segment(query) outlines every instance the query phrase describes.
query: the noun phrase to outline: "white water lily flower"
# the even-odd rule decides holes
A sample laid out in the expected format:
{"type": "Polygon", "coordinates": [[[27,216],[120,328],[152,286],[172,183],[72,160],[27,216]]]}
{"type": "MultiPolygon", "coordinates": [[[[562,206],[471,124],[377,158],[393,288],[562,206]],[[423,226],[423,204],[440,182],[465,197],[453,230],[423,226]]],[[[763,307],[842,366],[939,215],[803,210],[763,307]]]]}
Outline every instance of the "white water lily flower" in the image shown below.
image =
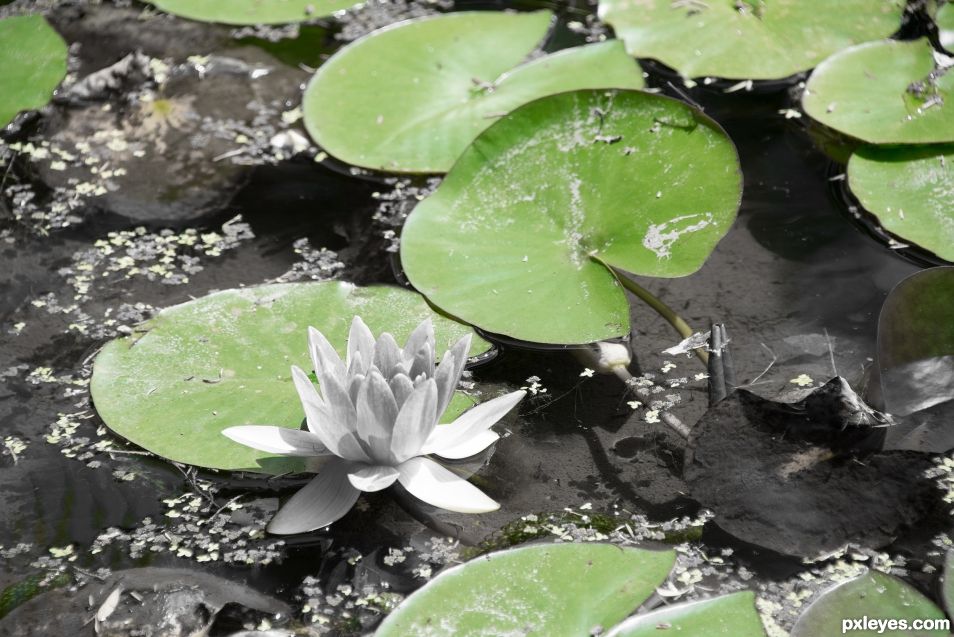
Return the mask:
{"type": "Polygon", "coordinates": [[[269,524],[268,531],[279,534],[301,533],[324,527],[345,515],[356,501],[361,491],[376,492],[398,482],[420,500],[438,507],[464,513],[478,513],[496,510],[499,505],[471,484],[427,456],[432,454],[449,459],[462,459],[478,453],[500,438],[490,428],[525,396],[525,391],[516,391],[475,406],[446,426],[437,423],[452,399],[467,358],[471,340],[470,334],[457,341],[435,368],[435,338],[431,320],[425,320],[413,332],[402,349],[389,332],[376,339],[361,319],[355,316],[350,329],[346,358],[343,362],[328,340],[314,328],[309,328],[309,349],[320,388],[320,394],[303,370],[293,365],[292,376],[306,415],[307,431],[271,426],[241,426],[224,429],[223,434],[240,443],[262,451],[284,455],[329,457],[316,477],[290,499],[269,524]]]}

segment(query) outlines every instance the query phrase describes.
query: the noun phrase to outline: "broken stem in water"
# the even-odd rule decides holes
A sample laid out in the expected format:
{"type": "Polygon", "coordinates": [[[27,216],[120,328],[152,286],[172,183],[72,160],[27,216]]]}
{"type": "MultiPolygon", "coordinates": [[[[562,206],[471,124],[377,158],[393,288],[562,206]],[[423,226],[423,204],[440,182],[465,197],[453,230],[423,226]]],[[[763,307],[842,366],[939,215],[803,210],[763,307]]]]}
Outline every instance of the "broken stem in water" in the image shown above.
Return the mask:
{"type": "MultiPolygon", "coordinates": [[[[590,254],[591,258],[606,267],[623,287],[637,296],[674,327],[684,340],[694,335],[694,330],[673,310],[662,301],[637,283],[597,256],[590,254]]],[[[703,364],[708,364],[708,354],[704,348],[695,348],[694,352],[703,364]]]]}

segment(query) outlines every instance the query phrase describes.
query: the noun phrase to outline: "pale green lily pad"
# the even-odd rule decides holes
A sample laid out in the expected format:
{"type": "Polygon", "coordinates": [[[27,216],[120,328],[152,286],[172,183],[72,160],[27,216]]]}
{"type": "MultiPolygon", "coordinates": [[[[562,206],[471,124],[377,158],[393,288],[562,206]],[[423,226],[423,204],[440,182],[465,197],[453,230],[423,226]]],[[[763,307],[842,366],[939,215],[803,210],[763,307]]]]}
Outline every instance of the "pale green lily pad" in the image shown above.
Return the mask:
{"type": "Polygon", "coordinates": [[[954,93],[954,72],[942,73],[933,84],[926,80],[935,70],[934,52],[926,38],[914,41],[887,40],[863,44],[837,53],[818,66],[809,78],[802,101],[803,106],[808,115],[825,125],[842,133],[872,144],[916,144],[954,141],[954,105],[951,98],[954,93]],[[917,96],[911,85],[922,87],[922,96],[917,96]]]}
{"type": "Polygon", "coordinates": [[[39,14],[0,19],[0,128],[5,127],[20,111],[40,108],[49,102],[54,90],[66,75],[67,45],[58,33],[39,14]]]}
{"type": "Polygon", "coordinates": [[[336,12],[357,5],[361,0],[146,0],[166,12],[183,17],[199,21],[220,23],[233,25],[282,24],[329,16],[336,12]]]}
{"type": "Polygon", "coordinates": [[[939,9],[936,18],[936,22],[939,32],[939,38],[942,45],[950,50],[954,45],[954,4],[948,3],[939,9]]]}
{"type": "Polygon", "coordinates": [[[762,80],[781,79],[812,68],[834,52],[859,43],[888,37],[898,30],[905,2],[901,0],[839,0],[836,7],[830,0],[686,0],[599,0],[599,16],[611,26],[633,56],[658,60],[687,78],[708,76],[721,78],[762,80]]]}
{"type": "MultiPolygon", "coordinates": [[[[233,442],[220,433],[229,426],[256,424],[299,428],[305,416],[290,377],[290,365],[312,369],[307,350],[307,326],[317,327],[343,354],[352,317],[359,314],[376,335],[388,330],[401,344],[419,322],[430,317],[434,322],[438,351],[442,353],[470,329],[435,313],[418,294],[399,288],[383,286],[360,288],[341,281],[268,285],[220,292],[166,309],[139,327],[134,335],[107,343],[94,362],[91,390],[95,408],[111,431],[150,451],[173,461],[210,468],[281,473],[305,468],[299,458],[277,458],[233,442]]],[[[459,396],[445,414],[445,421],[473,404],[468,397],[459,396]]],[[[475,337],[470,355],[486,352],[490,344],[475,337]]]]}
{"type": "Polygon", "coordinates": [[[681,637],[765,637],[765,631],[755,605],[755,595],[748,590],[719,597],[666,607],[631,617],[609,632],[605,637],[657,637],[661,634],[675,634],[681,637]]]}
{"type": "Polygon", "coordinates": [[[306,127],[317,143],[327,152],[346,163],[389,172],[416,173],[446,172],[471,141],[501,116],[528,102],[546,95],[582,88],[643,88],[642,73],[617,40],[570,49],[525,62],[549,29],[553,14],[541,11],[532,13],[464,12],[421,18],[378,30],[343,48],[322,65],[308,86],[303,102],[306,127]]]}
{"type": "Polygon", "coordinates": [[[902,242],[915,244],[948,261],[954,262],[954,144],[940,145],[885,147],[862,147],[850,158],[847,171],[849,188],[865,209],[875,215],[884,229],[900,238],[902,242]]]}
{"type": "Polygon", "coordinates": [[[944,619],[945,615],[934,603],[911,586],[896,578],[876,571],[869,571],[863,576],[836,586],[822,595],[798,618],[790,637],[818,637],[832,635],[850,634],[860,637],[879,635],[883,637],[898,637],[916,635],[924,637],[949,635],[948,630],[926,630],[920,631],[891,629],[887,628],[881,632],[876,628],[872,629],[852,630],[846,634],[842,629],[842,620],[866,618],[873,620],[904,620],[910,624],[916,620],[944,619]]]}
{"type": "Polygon", "coordinates": [[[568,543],[526,546],[481,557],[443,572],[411,596],[386,618],[376,633],[376,637],[438,636],[473,637],[494,637],[502,635],[538,635],[550,637],[578,637],[592,634],[595,627],[608,628],[624,618],[652,594],[665,579],[674,563],[673,551],[651,551],[597,543],[581,544],[568,543]]]}
{"type": "Polygon", "coordinates": [[[487,331],[537,343],[585,344],[629,333],[629,308],[624,292],[604,263],[636,274],[659,277],[679,277],[697,271],[732,224],[741,197],[741,178],[736,150],[726,134],[708,117],[682,102],[639,91],[585,90],[546,97],[517,109],[486,131],[468,148],[434,194],[416,206],[406,222],[401,239],[401,262],[412,284],[441,309],[487,331]]]}

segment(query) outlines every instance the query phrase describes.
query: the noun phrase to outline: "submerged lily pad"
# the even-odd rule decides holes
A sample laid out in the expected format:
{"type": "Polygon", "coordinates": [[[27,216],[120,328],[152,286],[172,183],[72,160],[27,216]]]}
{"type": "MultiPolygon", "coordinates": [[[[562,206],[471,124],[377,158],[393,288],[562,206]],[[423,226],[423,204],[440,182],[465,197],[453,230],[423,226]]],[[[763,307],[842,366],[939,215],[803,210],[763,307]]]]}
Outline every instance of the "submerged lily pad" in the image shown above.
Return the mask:
{"type": "Polygon", "coordinates": [[[829,0],[746,0],[734,2],[730,0],[674,2],[670,0],[599,0],[599,16],[611,26],[633,56],[658,60],[688,78],[706,76],[734,79],[779,79],[810,69],[834,52],[861,42],[888,37],[899,28],[905,2],[901,0],[841,0],[835,8],[829,0]]]}
{"type": "Polygon", "coordinates": [[[486,637],[516,634],[535,634],[553,637],[591,635],[596,627],[608,628],[622,619],[652,594],[665,579],[674,563],[673,551],[653,551],[602,544],[575,544],[569,543],[528,546],[480,557],[442,573],[411,596],[386,618],[376,633],[376,637],[398,637],[435,634],[462,637],[486,637]]]}
{"type": "Polygon", "coordinates": [[[733,222],[742,190],[735,147],[718,125],[694,108],[675,100],[638,91],[585,90],[546,97],[522,107],[500,120],[473,142],[434,194],[419,204],[409,216],[401,240],[401,260],[411,283],[434,303],[451,314],[491,332],[538,343],[586,343],[628,334],[630,309],[623,291],[605,264],[640,275],[678,278],[698,270],[733,222]]]}
{"type": "Polygon", "coordinates": [[[842,133],[869,143],[880,144],[916,144],[954,141],[954,105],[943,97],[954,92],[954,72],[945,73],[938,68],[934,51],[926,38],[914,41],[886,40],[859,45],[837,53],[818,66],[809,79],[802,101],[805,111],[814,119],[842,133]]]}
{"type": "MultiPolygon", "coordinates": [[[[257,128],[272,134],[272,126],[261,122],[275,101],[296,99],[304,73],[285,66],[263,51],[252,49],[241,53],[246,60],[218,55],[206,56],[201,68],[181,64],[170,70],[162,85],[161,98],[114,102],[107,110],[99,100],[56,111],[46,122],[45,134],[69,159],[56,155],[34,161],[40,177],[48,187],[82,191],[94,207],[142,222],[178,224],[222,210],[251,176],[252,168],[229,157],[236,153],[256,158],[255,142],[238,144],[239,134],[257,128]],[[257,69],[267,69],[268,73],[253,73],[257,69]]],[[[130,91],[141,90],[147,81],[133,73],[125,77],[130,91]]]]}
{"type": "Polygon", "coordinates": [[[752,592],[744,591],[719,597],[666,607],[631,617],[609,632],[606,637],[659,637],[659,632],[677,634],[681,637],[765,637],[765,631],[755,605],[755,597],[752,592]]]}
{"type": "Polygon", "coordinates": [[[194,20],[235,25],[276,24],[288,23],[328,16],[336,12],[357,5],[360,0],[229,0],[225,3],[221,0],[147,0],[152,4],[166,12],[194,20]]]}
{"type": "Polygon", "coordinates": [[[318,144],[330,154],[350,164],[383,171],[417,173],[446,172],[469,143],[503,114],[544,95],[584,88],[643,88],[642,73],[617,40],[565,50],[524,63],[547,32],[553,16],[547,11],[528,13],[464,12],[421,18],[373,32],[339,51],[320,67],[306,91],[303,104],[307,129],[318,144]]]}
{"type": "Polygon", "coordinates": [[[864,636],[876,636],[900,637],[909,635],[930,636],[950,635],[947,630],[922,630],[915,632],[911,628],[914,620],[943,620],[946,616],[934,603],[908,584],[892,576],[876,571],[868,571],[865,575],[838,585],[826,592],[801,615],[792,630],[791,637],[815,637],[845,634],[864,636]],[[851,625],[845,630],[844,622],[863,619],[886,622],[882,625],[858,627],[851,625]],[[891,620],[908,622],[908,629],[901,629],[897,623],[888,625],[891,620]]]}
{"type": "Polygon", "coordinates": [[[942,453],[954,447],[954,428],[950,425],[954,412],[954,267],[939,267],[921,271],[900,282],[889,294],[882,308],[878,329],[878,368],[882,400],[886,409],[900,420],[899,424],[888,429],[884,448],[918,450],[942,453]]]}
{"type": "Polygon", "coordinates": [[[925,270],[910,276],[898,284],[887,297],[881,311],[878,330],[878,364],[881,372],[885,408],[893,414],[906,415],[942,402],[954,400],[954,267],[940,267],[925,270]]]}
{"type": "MultiPolygon", "coordinates": [[[[91,385],[92,398],[99,415],[113,432],[169,460],[205,467],[278,473],[305,469],[298,458],[274,457],[233,442],[220,433],[226,427],[245,424],[262,424],[298,428],[304,415],[288,369],[292,364],[311,369],[307,348],[307,326],[315,326],[343,353],[352,316],[360,315],[376,335],[388,330],[402,343],[418,323],[427,318],[434,320],[438,349],[441,353],[469,329],[432,311],[420,296],[404,289],[382,286],[363,288],[340,282],[270,285],[219,292],[163,311],[139,327],[135,335],[108,343],[95,360],[91,385]]],[[[458,397],[445,414],[445,421],[472,404],[468,397],[458,397]]],[[[490,344],[475,338],[470,355],[486,351],[490,344]]]]}
{"type": "Polygon", "coordinates": [[[875,215],[883,228],[906,242],[915,244],[932,252],[943,259],[954,262],[954,144],[940,145],[889,147],[868,146],[860,148],[850,159],[847,171],[850,189],[866,210],[875,215]]]}
{"type": "Polygon", "coordinates": [[[887,419],[866,406],[842,378],[836,378],[798,402],[775,402],[740,388],[706,412],[694,428],[684,473],[692,497],[714,512],[716,524],[739,539],[785,554],[812,558],[835,551],[851,541],[878,548],[891,541],[902,526],[914,524],[935,506],[936,485],[923,474],[934,465],[930,455],[903,451],[872,453],[887,419]]]}
{"type": "Polygon", "coordinates": [[[66,75],[67,44],[40,14],[6,18],[0,21],[0,110],[0,128],[6,126],[20,111],[40,108],[49,101],[54,90],[66,75]]]}

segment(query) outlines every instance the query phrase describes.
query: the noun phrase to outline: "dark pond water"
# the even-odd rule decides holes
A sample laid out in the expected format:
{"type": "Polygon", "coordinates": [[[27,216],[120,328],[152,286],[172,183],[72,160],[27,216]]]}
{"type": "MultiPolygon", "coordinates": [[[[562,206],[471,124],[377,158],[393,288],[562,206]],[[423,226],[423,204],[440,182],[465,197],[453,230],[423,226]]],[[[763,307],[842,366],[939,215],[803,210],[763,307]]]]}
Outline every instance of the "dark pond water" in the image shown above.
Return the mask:
{"type": "MultiPolygon", "coordinates": [[[[61,3],[49,18],[73,45],[72,68],[79,78],[136,51],[182,63],[191,55],[219,55],[273,68],[264,85],[243,85],[227,74],[202,81],[184,71],[167,98],[206,117],[210,127],[253,138],[242,155],[225,156],[234,145],[213,132],[205,143],[175,139],[163,150],[147,116],[131,129],[103,111],[102,104],[56,104],[40,119],[28,119],[0,145],[0,192],[0,440],[5,442],[0,468],[0,589],[53,569],[78,577],[138,566],[172,566],[230,576],[309,611],[330,618],[322,629],[343,634],[374,626],[374,605],[353,606],[372,591],[410,592],[453,556],[512,542],[526,526],[545,537],[629,531],[635,537],[685,538],[706,520],[680,476],[685,443],[645,409],[627,403],[658,401],[685,423],[695,423],[708,407],[704,369],[695,358],[660,354],[680,340],[667,324],[638,301],[632,303],[634,374],[647,373],[647,396],[634,396],[615,376],[580,377],[585,365],[573,351],[536,350],[505,343],[496,359],[472,371],[478,385],[546,388],[527,400],[477,477],[482,487],[503,505],[497,513],[473,517],[420,510],[399,494],[374,494],[328,532],[280,540],[261,535],[263,524],[296,481],[192,473],[138,453],[103,430],[86,393],[90,358],[102,344],[156,310],[217,290],[278,280],[336,278],[363,283],[397,283],[391,238],[427,180],[405,181],[355,173],[331,160],[315,162],[311,151],[289,159],[269,140],[282,129],[304,132],[300,123],[282,123],[281,113],[293,111],[307,74],[341,43],[334,23],[303,28],[298,38],[269,41],[266,36],[152,16],[141,20],[141,5],[61,3]],[[58,148],[97,157],[102,170],[126,166],[114,189],[99,195],[76,194],[107,179],[88,172],[56,170],[50,158],[22,148],[46,140],[58,148]],[[145,162],[116,163],[108,144],[147,137],[145,162]],[[527,516],[553,514],[558,532],[540,531],[527,516]],[[196,248],[178,240],[192,233],[217,235],[196,248]],[[218,510],[236,497],[243,508],[218,510]],[[254,139],[253,127],[267,130],[264,140],[254,139]]],[[[734,227],[699,273],[679,280],[640,280],[699,330],[713,321],[727,324],[738,381],[766,397],[798,388],[793,380],[805,375],[816,385],[839,373],[861,390],[873,355],[878,311],[890,288],[920,267],[876,241],[851,221],[830,180],[840,172],[806,134],[788,89],[726,93],[718,86],[673,90],[662,73],[649,80],[667,93],[693,100],[724,127],[738,147],[745,179],[744,200],[734,227]]],[[[782,599],[807,572],[819,587],[831,579],[835,562],[810,565],[737,541],[710,522],[681,558],[682,571],[719,587],[757,586],[768,599],[782,599]]],[[[915,531],[904,530],[879,558],[872,547],[859,547],[847,563],[891,561],[927,592],[935,581],[919,567],[941,561],[932,540],[947,528],[930,518],[915,531]]],[[[586,2],[460,2],[444,9],[548,7],[560,12],[560,21],[545,48],[553,50],[585,42],[594,9],[586,2]]],[[[349,35],[435,6],[395,3],[356,12],[343,26],[349,35]]],[[[135,81],[106,102],[127,113],[135,81]]],[[[65,608],[63,590],[46,594],[39,609],[65,608]]],[[[32,634],[27,625],[0,621],[9,634],[32,634]]],[[[773,615],[789,626],[793,611],[779,608],[773,615]]],[[[223,620],[219,634],[242,624],[223,620]]]]}

